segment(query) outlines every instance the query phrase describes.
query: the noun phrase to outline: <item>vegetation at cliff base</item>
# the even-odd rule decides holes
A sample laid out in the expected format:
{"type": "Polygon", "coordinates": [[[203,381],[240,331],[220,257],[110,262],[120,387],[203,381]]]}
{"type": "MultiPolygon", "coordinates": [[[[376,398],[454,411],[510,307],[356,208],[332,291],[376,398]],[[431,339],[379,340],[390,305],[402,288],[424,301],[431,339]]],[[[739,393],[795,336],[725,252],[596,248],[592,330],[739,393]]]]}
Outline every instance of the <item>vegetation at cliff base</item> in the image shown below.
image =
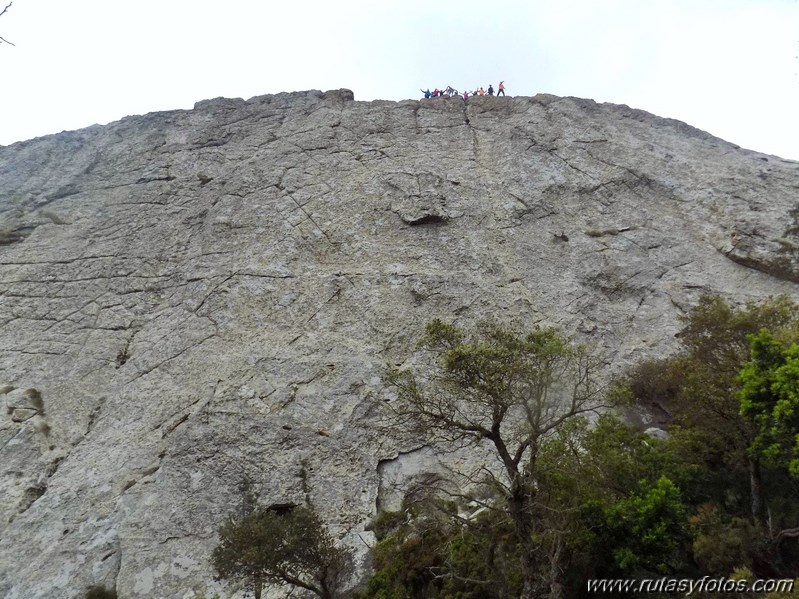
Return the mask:
{"type": "MultiPolygon", "coordinates": [[[[520,331],[495,322],[483,322],[470,331],[436,319],[428,324],[419,344],[425,356],[410,368],[388,368],[384,378],[395,394],[385,405],[389,427],[446,451],[489,453],[496,460],[462,476],[467,485],[429,480],[422,489],[408,489],[399,511],[380,511],[369,526],[378,540],[370,551],[372,572],[363,587],[344,590],[351,557],[329,537],[319,517],[307,506],[282,512],[254,506],[223,524],[213,562],[220,577],[245,584],[258,598],[263,583],[294,585],[323,597],[351,595],[366,599],[479,599],[588,597],[587,580],[721,577],[786,579],[799,578],[799,308],[785,296],[734,308],[716,296],[706,296],[684,317],[677,353],[639,363],[611,385],[602,387],[602,362],[585,346],[573,343],[551,328],[520,331]],[[647,435],[619,415],[631,407],[664,413],[663,430],[647,435]]],[[[775,599],[790,594],[757,595],[775,599]]]]}
{"type": "Polygon", "coordinates": [[[244,495],[244,506],[239,515],[229,517],[219,530],[220,540],[212,555],[212,563],[218,578],[240,583],[258,599],[262,596],[263,584],[269,584],[303,589],[317,595],[322,599],[333,599],[338,596],[343,584],[351,572],[351,559],[349,553],[336,545],[316,513],[310,506],[293,506],[265,507],[256,505],[254,495],[244,495]]]}
{"type": "Polygon", "coordinates": [[[481,517],[465,520],[459,516],[425,518],[419,524],[411,510],[411,522],[384,536],[376,554],[377,573],[368,587],[375,597],[450,596],[453,590],[473,596],[567,597],[578,591],[587,577],[616,576],[642,571],[666,573],[680,569],[688,542],[688,512],[676,483],[670,478],[668,455],[659,442],[634,431],[604,411],[622,397],[598,386],[600,361],[583,346],[569,342],[551,328],[521,333],[494,323],[484,323],[471,333],[437,320],[429,324],[420,346],[436,355],[437,371],[422,380],[409,370],[389,370],[386,380],[398,390],[391,408],[395,422],[439,444],[489,444],[502,468],[484,470],[484,477],[460,498],[486,507],[481,517]],[[426,542],[427,560],[401,559],[422,535],[407,531],[418,525],[439,542],[426,542]],[[408,570],[437,557],[435,561],[404,582],[408,570]],[[497,560],[500,547],[502,568],[485,568],[485,564],[497,560]],[[397,563],[410,564],[406,569],[398,568],[397,563]],[[482,548],[483,560],[474,556],[482,548]]]}
{"type": "Polygon", "coordinates": [[[386,378],[397,390],[395,421],[438,443],[492,443],[503,468],[460,497],[450,497],[449,511],[438,507],[438,517],[421,516],[434,508],[406,507],[399,526],[382,532],[368,593],[374,597],[578,597],[586,594],[585,581],[591,578],[727,576],[742,568],[756,577],[796,577],[799,573],[799,554],[794,537],[799,536],[799,486],[795,473],[799,449],[799,346],[799,307],[784,296],[734,309],[717,296],[705,296],[684,318],[679,351],[665,358],[641,362],[608,390],[595,386],[596,360],[552,331],[516,332],[494,324],[469,332],[433,320],[420,345],[437,356],[437,371],[420,377],[408,371],[390,370],[386,378]],[[663,435],[646,436],[605,408],[625,398],[636,406],[654,407],[670,415],[663,435]],[[490,495],[494,496],[477,519],[463,519],[466,502],[490,495]],[[482,560],[462,551],[466,538],[471,548],[492,547],[482,560]],[[486,570],[476,565],[499,559],[503,567],[486,570]]]}

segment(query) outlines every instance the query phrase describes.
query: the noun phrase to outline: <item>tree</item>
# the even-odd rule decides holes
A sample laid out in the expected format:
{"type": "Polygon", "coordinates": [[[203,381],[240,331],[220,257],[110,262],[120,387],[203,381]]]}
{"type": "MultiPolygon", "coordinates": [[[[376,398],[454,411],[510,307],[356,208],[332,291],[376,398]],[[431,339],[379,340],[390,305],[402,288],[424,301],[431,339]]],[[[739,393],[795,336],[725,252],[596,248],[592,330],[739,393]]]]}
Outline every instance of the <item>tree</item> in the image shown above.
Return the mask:
{"type": "MultiPolygon", "coordinates": [[[[543,442],[536,464],[534,510],[530,517],[536,524],[534,538],[541,551],[536,554],[536,574],[542,582],[534,592],[539,596],[583,597],[587,579],[639,576],[646,578],[682,572],[689,560],[688,509],[673,479],[679,479],[679,469],[665,442],[636,431],[616,417],[604,414],[591,424],[584,418],[573,418],[543,442]]],[[[501,599],[520,596],[523,586],[520,564],[520,545],[503,499],[480,491],[479,504],[454,495],[455,499],[429,496],[420,501],[415,494],[406,498],[400,512],[382,512],[370,526],[380,540],[371,553],[375,570],[367,586],[368,599],[435,599],[454,596],[463,599],[501,599]]]]}
{"type": "Polygon", "coordinates": [[[738,393],[741,415],[754,425],[755,436],[749,450],[766,459],[775,466],[787,468],[792,476],[799,477],[799,345],[793,344],[789,346],[779,341],[766,328],[750,336],[751,350],[751,359],[740,372],[741,389],[738,393]]]}
{"type": "Polygon", "coordinates": [[[256,599],[261,598],[263,584],[290,585],[311,591],[323,599],[333,599],[338,596],[350,572],[351,557],[344,549],[337,547],[312,509],[304,506],[286,506],[267,508],[255,506],[250,513],[228,518],[219,531],[220,541],[212,555],[213,566],[217,573],[217,578],[243,582],[247,590],[254,592],[256,599]]]}
{"type": "Polygon", "coordinates": [[[646,362],[633,369],[627,382],[638,402],[665,408],[672,417],[671,425],[680,428],[674,432],[691,434],[694,449],[704,453],[707,463],[720,463],[748,477],[751,518],[763,528],[767,528],[768,506],[760,456],[748,451],[758,433],[752,421],[742,416],[738,393],[740,386],[739,373],[750,358],[749,336],[765,328],[789,337],[794,336],[799,325],[799,307],[785,295],[733,309],[719,296],[705,295],[683,319],[685,325],[678,335],[682,346],[681,351],[672,357],[646,362]]]}
{"type": "MultiPolygon", "coordinates": [[[[3,16],[13,4],[13,2],[9,2],[9,4],[5,6],[1,13],[0,11],[0,16],[3,16]]],[[[9,44],[13,46],[14,44],[2,37],[0,37],[0,43],[5,43],[9,44]]]]}
{"type": "Polygon", "coordinates": [[[694,507],[694,558],[723,575],[718,568],[743,565],[729,561],[746,556],[751,568],[765,577],[797,568],[799,557],[795,547],[781,547],[781,541],[793,535],[799,514],[795,498],[799,492],[799,479],[790,476],[792,447],[796,442],[795,395],[797,380],[787,348],[799,338],[799,306],[785,295],[732,309],[721,297],[707,295],[684,318],[685,328],[677,335],[682,347],[675,356],[651,361],[634,368],[626,385],[639,402],[662,407],[669,415],[670,444],[681,454],[686,472],[693,463],[694,481],[682,487],[683,495],[694,507]],[[727,556],[718,560],[713,554],[727,556]]]}
{"type": "Polygon", "coordinates": [[[399,512],[383,512],[369,525],[379,539],[371,553],[374,572],[367,584],[366,597],[373,599],[404,599],[408,597],[430,599],[449,597],[464,599],[497,599],[518,596],[521,589],[517,544],[507,518],[498,511],[472,508],[470,514],[461,512],[455,502],[433,497],[406,501],[399,512]]]}
{"type": "MultiPolygon", "coordinates": [[[[771,466],[787,469],[792,477],[799,478],[799,344],[786,345],[778,340],[766,329],[761,329],[757,334],[749,336],[751,347],[751,358],[741,371],[739,378],[742,386],[738,394],[741,415],[753,424],[755,435],[749,448],[751,455],[767,460],[771,466]]],[[[785,538],[799,537],[799,526],[781,530],[775,534],[771,531],[777,545],[785,538]]]]}
{"type": "Polygon", "coordinates": [[[627,577],[644,574],[648,577],[678,572],[684,566],[689,545],[687,508],[678,485],[682,475],[666,440],[656,439],[640,432],[611,414],[602,414],[593,424],[584,419],[576,419],[559,429],[555,437],[546,441],[538,460],[536,482],[538,503],[546,506],[541,518],[547,534],[553,537],[555,529],[562,546],[563,559],[561,565],[568,564],[565,579],[566,596],[575,596],[584,589],[586,579],[627,577]]]}
{"type": "Polygon", "coordinates": [[[643,569],[663,574],[673,571],[676,563],[682,556],[682,547],[687,539],[687,516],[678,489],[669,478],[663,476],[653,483],[642,482],[638,491],[609,505],[604,511],[604,533],[611,542],[607,545],[612,551],[614,565],[620,572],[627,573],[643,569]]]}
{"type": "Polygon", "coordinates": [[[489,472],[492,484],[502,495],[520,551],[520,564],[523,581],[522,597],[529,598],[548,592],[551,597],[562,597],[561,562],[564,557],[562,536],[548,534],[543,520],[547,509],[538,502],[538,459],[547,440],[576,417],[600,409],[602,395],[595,378],[599,363],[591,357],[584,346],[570,344],[552,329],[537,329],[523,335],[494,323],[482,323],[474,334],[469,334],[450,324],[435,319],[428,324],[420,345],[431,351],[439,366],[434,376],[422,383],[410,370],[389,369],[385,378],[398,392],[392,406],[392,420],[397,425],[408,427],[434,442],[446,442],[464,445],[490,442],[502,467],[501,473],[489,472]],[[551,566],[542,573],[539,563],[546,563],[551,566]]]}

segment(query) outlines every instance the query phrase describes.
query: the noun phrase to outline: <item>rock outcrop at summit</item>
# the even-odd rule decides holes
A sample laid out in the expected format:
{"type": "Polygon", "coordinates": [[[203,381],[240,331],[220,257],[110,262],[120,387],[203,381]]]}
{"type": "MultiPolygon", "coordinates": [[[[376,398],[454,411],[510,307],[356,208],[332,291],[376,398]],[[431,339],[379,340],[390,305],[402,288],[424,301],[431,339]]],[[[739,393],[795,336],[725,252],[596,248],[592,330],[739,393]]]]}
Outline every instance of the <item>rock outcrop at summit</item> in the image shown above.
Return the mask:
{"type": "Polygon", "coordinates": [[[384,478],[429,468],[435,457],[426,447],[408,446],[377,431],[373,400],[387,395],[380,376],[384,363],[413,363],[416,339],[429,319],[439,317],[467,325],[487,316],[528,326],[547,323],[592,344],[609,358],[609,373],[639,358],[671,352],[680,315],[704,292],[719,292],[736,303],[786,292],[799,299],[799,163],[747,151],[679,122],[621,106],[550,96],[356,103],[348,90],[200,101],[193,110],[150,114],[0,148],[0,396],[8,408],[0,413],[0,594],[8,599],[77,598],[93,583],[116,588],[121,598],[184,598],[217,589],[208,561],[220,522],[237,504],[237,484],[249,475],[265,503],[302,502],[305,486],[334,536],[362,551],[372,538],[363,528],[392,490],[384,478]]]}

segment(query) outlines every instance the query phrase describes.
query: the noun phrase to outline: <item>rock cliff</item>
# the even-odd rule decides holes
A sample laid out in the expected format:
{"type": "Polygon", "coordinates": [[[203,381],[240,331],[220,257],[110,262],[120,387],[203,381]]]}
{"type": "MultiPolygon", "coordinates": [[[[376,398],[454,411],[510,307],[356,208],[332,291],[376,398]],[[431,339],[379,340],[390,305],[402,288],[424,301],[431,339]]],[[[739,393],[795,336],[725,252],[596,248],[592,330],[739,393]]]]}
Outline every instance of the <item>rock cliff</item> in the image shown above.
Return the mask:
{"type": "Polygon", "coordinates": [[[380,376],[383,364],[413,361],[416,339],[427,321],[436,316],[466,324],[489,316],[530,326],[547,323],[590,343],[609,358],[609,370],[672,350],[679,317],[706,290],[740,302],[785,292],[799,298],[799,163],[744,150],[692,127],[623,106],[549,96],[356,103],[348,90],[203,101],[192,110],[155,113],[0,148],[0,397],[7,407],[0,414],[0,594],[7,599],[73,599],[97,582],[117,589],[121,598],[183,598],[215,588],[208,560],[220,522],[237,504],[237,483],[246,474],[254,480],[264,503],[302,500],[305,485],[334,535],[360,550],[371,541],[364,527],[397,478],[436,459],[428,448],[405,446],[377,431],[371,400],[385,393],[380,376]]]}

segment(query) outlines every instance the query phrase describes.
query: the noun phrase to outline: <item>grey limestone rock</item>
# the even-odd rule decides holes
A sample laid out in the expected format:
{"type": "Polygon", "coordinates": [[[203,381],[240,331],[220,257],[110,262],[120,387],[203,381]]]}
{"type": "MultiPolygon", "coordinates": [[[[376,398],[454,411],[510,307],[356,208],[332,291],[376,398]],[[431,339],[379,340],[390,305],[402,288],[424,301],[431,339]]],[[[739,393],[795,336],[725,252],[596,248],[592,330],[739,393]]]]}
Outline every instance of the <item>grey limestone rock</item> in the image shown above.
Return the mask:
{"type": "Polygon", "coordinates": [[[428,319],[439,317],[467,325],[489,316],[527,326],[547,323],[591,344],[607,357],[609,374],[640,358],[672,352],[680,316],[705,292],[718,292],[738,303],[783,293],[798,297],[799,163],[745,150],[682,123],[622,106],[551,96],[356,102],[349,90],[276,94],[244,100],[215,99],[198,103],[193,110],[157,113],[0,147],[0,383],[8,409],[0,415],[0,596],[10,599],[77,598],[94,583],[116,588],[121,598],[184,598],[218,589],[208,562],[219,524],[237,505],[237,484],[245,474],[253,479],[264,503],[303,502],[305,488],[335,536],[362,553],[373,538],[365,528],[394,480],[413,478],[412,466],[434,470],[426,453],[392,463],[421,444],[378,429],[375,401],[390,397],[380,378],[384,363],[414,364],[416,340],[428,319]],[[34,388],[44,403],[38,407],[21,395],[34,388]]]}

